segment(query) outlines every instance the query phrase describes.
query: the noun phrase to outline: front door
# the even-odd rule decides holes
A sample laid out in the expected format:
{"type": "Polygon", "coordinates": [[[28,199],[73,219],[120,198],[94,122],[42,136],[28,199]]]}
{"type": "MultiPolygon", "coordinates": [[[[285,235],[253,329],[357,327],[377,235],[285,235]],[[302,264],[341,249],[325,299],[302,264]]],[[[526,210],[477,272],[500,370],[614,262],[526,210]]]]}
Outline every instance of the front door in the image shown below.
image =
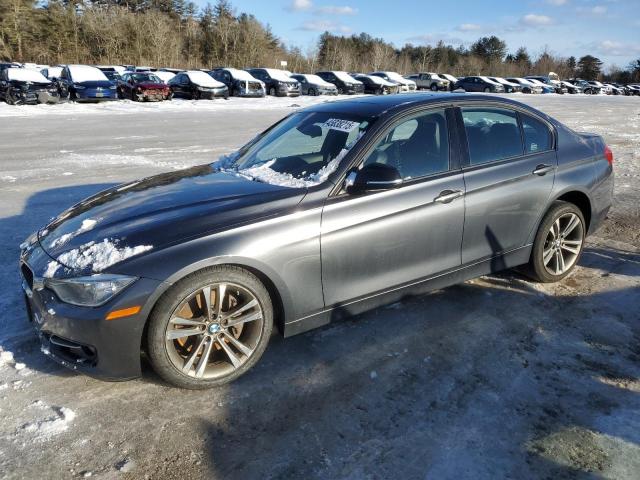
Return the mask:
{"type": "Polygon", "coordinates": [[[332,306],[413,282],[459,266],[461,262],[461,245],[464,216],[464,183],[461,171],[449,162],[450,147],[445,109],[431,109],[398,121],[389,128],[368,154],[360,167],[374,163],[380,163],[397,168],[403,181],[400,187],[366,194],[352,195],[342,192],[337,196],[329,199],[323,210],[321,233],[322,274],[325,305],[332,306]]]}
{"type": "Polygon", "coordinates": [[[466,208],[462,257],[463,264],[485,259],[525,246],[532,231],[536,228],[543,210],[550,196],[557,164],[553,133],[550,126],[542,120],[530,115],[503,107],[479,106],[461,108],[461,115],[467,139],[469,156],[467,164],[464,168],[464,178],[466,187],[465,204],[466,208]]]}

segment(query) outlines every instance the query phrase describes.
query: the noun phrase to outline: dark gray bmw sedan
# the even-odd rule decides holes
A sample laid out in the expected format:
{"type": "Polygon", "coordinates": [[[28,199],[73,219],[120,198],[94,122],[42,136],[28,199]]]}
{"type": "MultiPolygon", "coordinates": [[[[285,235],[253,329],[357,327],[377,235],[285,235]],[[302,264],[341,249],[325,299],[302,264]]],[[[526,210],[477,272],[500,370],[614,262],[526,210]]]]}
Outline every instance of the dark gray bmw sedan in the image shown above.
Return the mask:
{"type": "Polygon", "coordinates": [[[250,369],[264,353],[274,326],[287,337],[364,310],[495,271],[523,265],[534,280],[554,283],[569,274],[579,259],[586,235],[598,229],[612,203],[612,153],[599,136],[575,132],[535,109],[507,99],[476,95],[409,94],[325,103],[293,113],[260,134],[238,151],[212,164],[164,174],[110,188],[71,207],[30,237],[22,246],[20,263],[28,315],[41,339],[43,352],[69,367],[104,379],[128,379],[141,374],[141,352],[145,351],[154,369],[168,382],[184,388],[204,388],[227,383],[250,369]]]}

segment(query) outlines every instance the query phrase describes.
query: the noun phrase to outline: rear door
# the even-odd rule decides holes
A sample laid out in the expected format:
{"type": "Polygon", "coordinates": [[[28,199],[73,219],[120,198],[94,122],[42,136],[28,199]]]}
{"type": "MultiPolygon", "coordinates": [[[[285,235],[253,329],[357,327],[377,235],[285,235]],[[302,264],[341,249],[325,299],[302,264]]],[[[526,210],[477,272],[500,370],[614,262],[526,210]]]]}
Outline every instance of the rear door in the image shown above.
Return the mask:
{"type": "Polygon", "coordinates": [[[321,236],[323,290],[326,306],[333,306],[360,297],[388,290],[420,280],[459,266],[461,262],[461,245],[464,216],[464,182],[454,149],[450,147],[448,123],[455,123],[454,111],[441,108],[427,110],[399,120],[386,129],[377,143],[366,155],[361,165],[380,163],[397,168],[404,182],[400,187],[366,194],[352,195],[343,192],[329,199],[323,210],[321,236]]]}
{"type": "Polygon", "coordinates": [[[469,263],[490,258],[526,245],[531,232],[536,228],[551,193],[557,163],[553,128],[544,120],[533,115],[498,104],[494,105],[473,104],[457,109],[458,121],[467,138],[468,154],[463,168],[466,191],[464,236],[462,246],[462,264],[469,263]]]}

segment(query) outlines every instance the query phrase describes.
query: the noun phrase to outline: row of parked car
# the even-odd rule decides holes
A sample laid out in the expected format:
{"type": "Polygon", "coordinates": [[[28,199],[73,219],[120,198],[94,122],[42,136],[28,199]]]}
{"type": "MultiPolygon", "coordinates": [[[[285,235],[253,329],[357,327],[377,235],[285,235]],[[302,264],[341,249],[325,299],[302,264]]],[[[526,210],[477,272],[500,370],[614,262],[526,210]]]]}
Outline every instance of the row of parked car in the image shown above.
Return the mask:
{"type": "Polygon", "coordinates": [[[598,93],[640,95],[640,85],[625,86],[580,80],[562,81],[552,76],[510,77],[471,76],[458,79],[451,75],[426,72],[403,76],[396,72],[380,71],[367,73],[336,71],[320,71],[313,74],[293,73],[285,70],[266,68],[250,68],[242,70],[233,68],[217,68],[210,70],[187,70],[145,67],[129,65],[98,66],[80,65],[41,66],[29,64],[0,63],[0,99],[10,104],[53,103],[63,100],[79,101],[94,101],[124,99],[136,101],[155,101],[170,100],[174,97],[193,99],[227,98],[231,96],[247,97],[354,94],[391,94],[426,89],[434,91],[450,91],[459,90],[490,93],[598,93]]]}

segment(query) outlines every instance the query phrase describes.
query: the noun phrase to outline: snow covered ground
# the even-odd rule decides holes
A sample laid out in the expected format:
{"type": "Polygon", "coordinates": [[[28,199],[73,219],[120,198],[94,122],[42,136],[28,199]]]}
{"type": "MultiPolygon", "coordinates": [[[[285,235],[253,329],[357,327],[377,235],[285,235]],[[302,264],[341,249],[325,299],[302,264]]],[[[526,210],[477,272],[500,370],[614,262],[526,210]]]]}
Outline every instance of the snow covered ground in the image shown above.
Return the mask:
{"type": "Polygon", "coordinates": [[[69,205],[104,187],[160,172],[208,162],[237,147],[284,114],[325,98],[238,99],[154,104],[123,102],[96,105],[0,106],[0,285],[0,478],[312,478],[424,478],[447,479],[544,478],[637,478],[640,465],[640,103],[639,97],[520,95],[517,99],[532,104],[577,129],[601,133],[614,151],[616,176],[615,205],[604,228],[591,238],[576,272],[558,285],[539,286],[512,272],[490,276],[399,303],[288,340],[274,337],[262,361],[254,370],[230,386],[205,392],[182,391],[166,387],[147,367],[143,379],[122,383],[105,383],[72,373],[50,362],[41,352],[25,319],[17,266],[18,246],[26,236],[69,205]]]}

